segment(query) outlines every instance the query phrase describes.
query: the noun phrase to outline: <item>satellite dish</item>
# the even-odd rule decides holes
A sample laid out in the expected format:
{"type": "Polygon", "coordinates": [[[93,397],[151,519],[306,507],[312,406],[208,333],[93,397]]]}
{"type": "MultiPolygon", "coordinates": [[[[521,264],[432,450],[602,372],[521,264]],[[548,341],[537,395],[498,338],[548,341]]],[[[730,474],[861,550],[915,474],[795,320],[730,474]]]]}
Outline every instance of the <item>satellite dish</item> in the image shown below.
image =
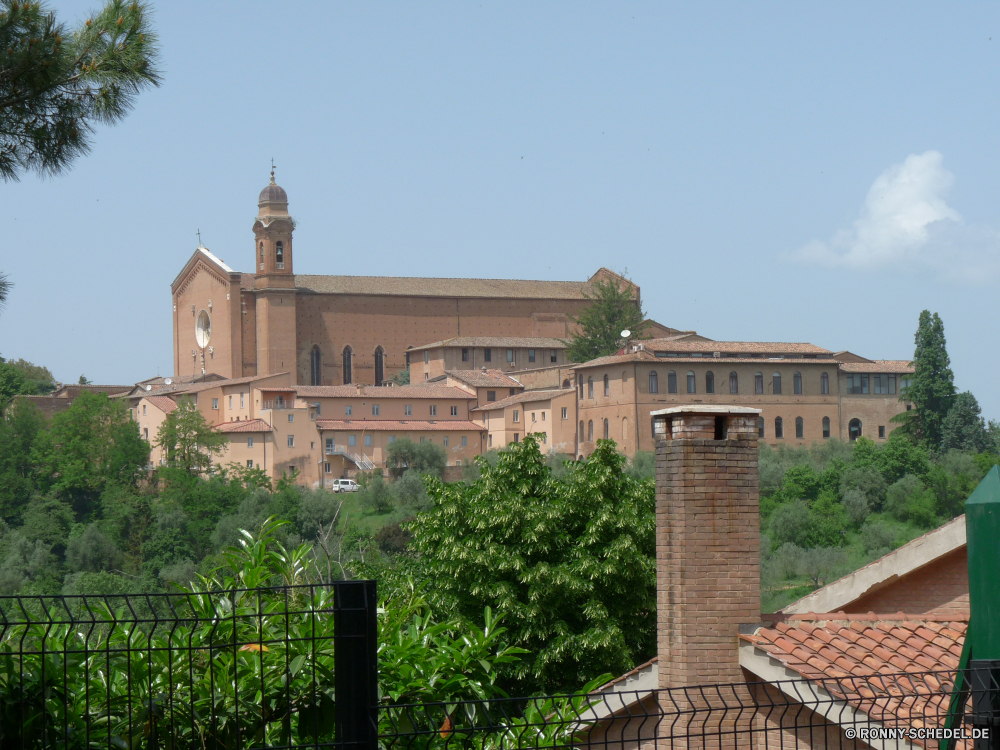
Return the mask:
{"type": "Polygon", "coordinates": [[[631,334],[630,330],[626,329],[622,331],[621,332],[621,336],[624,338],[628,338],[631,334]]]}
{"type": "Polygon", "coordinates": [[[145,388],[146,391],[150,391],[152,389],[151,385],[146,385],[145,388]]]}
{"type": "Polygon", "coordinates": [[[164,382],[166,386],[167,385],[171,385],[172,383],[172,379],[170,378],[166,378],[164,382]]]}

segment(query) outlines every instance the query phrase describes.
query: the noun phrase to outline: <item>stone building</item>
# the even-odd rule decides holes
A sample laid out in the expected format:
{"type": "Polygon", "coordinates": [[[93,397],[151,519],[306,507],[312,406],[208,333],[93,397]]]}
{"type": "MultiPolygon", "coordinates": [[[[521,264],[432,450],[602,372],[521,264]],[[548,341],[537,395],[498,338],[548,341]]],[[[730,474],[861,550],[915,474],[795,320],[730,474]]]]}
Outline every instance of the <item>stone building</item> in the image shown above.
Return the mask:
{"type": "Polygon", "coordinates": [[[572,318],[588,304],[585,293],[596,278],[622,278],[603,268],[586,281],[555,281],[370,277],[295,274],[294,266],[294,220],[288,213],[288,194],[274,182],[274,174],[259,196],[257,217],[253,225],[252,272],[238,272],[209,250],[199,246],[172,282],[174,374],[180,378],[215,372],[228,379],[289,371],[293,384],[340,385],[358,382],[378,385],[407,366],[407,351],[415,347],[457,337],[521,337],[564,338],[572,331],[572,318]]]}

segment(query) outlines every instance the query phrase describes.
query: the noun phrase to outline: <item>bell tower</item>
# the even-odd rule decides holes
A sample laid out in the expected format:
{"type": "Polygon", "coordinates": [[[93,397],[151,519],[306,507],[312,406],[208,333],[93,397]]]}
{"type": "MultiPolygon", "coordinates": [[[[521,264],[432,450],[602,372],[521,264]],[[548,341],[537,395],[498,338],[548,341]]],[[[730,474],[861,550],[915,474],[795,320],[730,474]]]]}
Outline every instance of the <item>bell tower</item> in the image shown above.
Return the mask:
{"type": "Polygon", "coordinates": [[[288,212],[288,199],[285,190],[275,183],[273,163],[270,182],[260,193],[258,203],[258,214],[253,226],[255,241],[254,256],[255,278],[254,287],[257,315],[257,375],[291,372],[293,383],[297,382],[296,296],[293,269],[293,250],[292,246],[293,222],[288,212]]]}

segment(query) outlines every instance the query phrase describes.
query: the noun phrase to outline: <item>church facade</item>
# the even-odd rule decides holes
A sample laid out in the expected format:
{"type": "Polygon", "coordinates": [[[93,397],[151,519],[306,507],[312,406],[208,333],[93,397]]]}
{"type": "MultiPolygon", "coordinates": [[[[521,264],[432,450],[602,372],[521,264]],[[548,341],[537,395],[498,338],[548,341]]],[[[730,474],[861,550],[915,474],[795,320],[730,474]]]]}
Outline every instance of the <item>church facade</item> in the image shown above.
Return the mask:
{"type": "Polygon", "coordinates": [[[275,183],[272,171],[270,184],[261,191],[254,225],[253,272],[237,272],[207,249],[199,246],[172,283],[174,374],[183,378],[212,372],[229,379],[289,372],[293,383],[305,385],[380,384],[409,365],[409,349],[454,337],[532,337],[565,338],[572,332],[572,320],[588,303],[586,292],[596,278],[621,278],[603,268],[586,281],[553,281],[376,277],[294,274],[293,221],[289,214],[287,193],[275,183]]]}

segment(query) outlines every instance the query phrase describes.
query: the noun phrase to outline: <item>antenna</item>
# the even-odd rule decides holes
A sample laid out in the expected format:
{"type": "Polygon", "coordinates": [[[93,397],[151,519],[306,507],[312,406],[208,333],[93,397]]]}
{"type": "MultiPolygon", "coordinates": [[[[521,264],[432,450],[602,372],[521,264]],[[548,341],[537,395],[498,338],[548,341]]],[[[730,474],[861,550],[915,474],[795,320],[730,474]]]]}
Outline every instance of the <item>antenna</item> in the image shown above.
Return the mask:
{"type": "Polygon", "coordinates": [[[152,388],[152,386],[147,384],[145,387],[146,392],[147,391],[150,391],[152,388]]]}
{"type": "Polygon", "coordinates": [[[196,233],[198,237],[198,246],[201,247],[202,245],[201,237],[200,232],[200,228],[199,228],[196,233]]]}
{"type": "Polygon", "coordinates": [[[630,330],[629,329],[625,329],[621,331],[621,334],[622,338],[626,338],[627,339],[631,334],[630,330]]]}
{"type": "Polygon", "coordinates": [[[171,385],[172,383],[172,379],[170,378],[166,378],[164,382],[166,386],[167,385],[171,385]]]}

